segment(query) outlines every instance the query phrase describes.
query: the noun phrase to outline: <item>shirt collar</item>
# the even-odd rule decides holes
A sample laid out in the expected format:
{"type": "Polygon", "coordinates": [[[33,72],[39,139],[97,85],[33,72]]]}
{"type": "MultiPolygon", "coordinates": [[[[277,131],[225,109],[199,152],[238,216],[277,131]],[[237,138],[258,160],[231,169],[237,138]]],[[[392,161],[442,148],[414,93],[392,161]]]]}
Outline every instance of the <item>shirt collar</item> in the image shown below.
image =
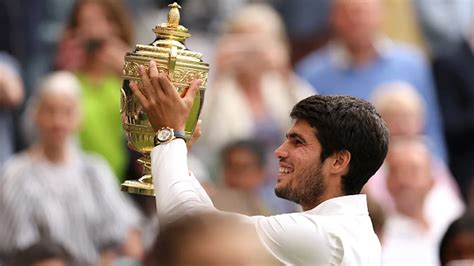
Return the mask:
{"type": "MultiPolygon", "coordinates": [[[[328,45],[328,51],[330,59],[337,68],[344,69],[349,69],[353,65],[349,54],[344,44],[336,40],[332,40],[328,45]]],[[[383,59],[388,57],[389,53],[389,49],[393,44],[391,40],[382,36],[373,41],[373,45],[378,57],[383,59]]]]}
{"type": "Polygon", "coordinates": [[[367,199],[365,194],[358,194],[356,195],[351,195],[332,198],[325,201],[321,203],[317,206],[310,210],[306,213],[321,215],[368,215],[367,199]]]}

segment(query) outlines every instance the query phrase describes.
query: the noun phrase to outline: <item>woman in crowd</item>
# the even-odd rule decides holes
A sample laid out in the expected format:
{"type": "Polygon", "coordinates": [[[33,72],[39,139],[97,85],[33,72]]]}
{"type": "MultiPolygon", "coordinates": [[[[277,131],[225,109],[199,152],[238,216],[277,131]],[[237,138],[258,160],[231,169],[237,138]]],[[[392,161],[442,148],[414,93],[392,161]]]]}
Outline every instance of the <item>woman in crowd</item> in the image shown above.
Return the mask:
{"type": "Polygon", "coordinates": [[[202,114],[202,129],[205,134],[196,145],[195,149],[199,154],[208,155],[203,157],[211,159],[206,162],[215,167],[218,152],[227,144],[235,140],[255,138],[263,143],[270,154],[277,147],[290,123],[288,111],[297,101],[312,94],[312,89],[296,77],[290,68],[287,39],[283,23],[278,15],[271,7],[261,4],[250,4],[241,9],[228,23],[225,31],[218,43],[214,68],[216,72],[214,81],[208,90],[202,114]]]}
{"type": "Polygon", "coordinates": [[[124,56],[132,44],[132,27],[122,2],[117,0],[79,0],[74,7],[62,41],[60,45],[57,61],[57,68],[74,71],[79,79],[82,88],[84,120],[80,133],[80,143],[85,150],[95,152],[103,156],[110,165],[119,179],[124,180],[128,160],[128,156],[119,114],[120,104],[121,73],[124,61],[124,56]]]}
{"type": "Polygon", "coordinates": [[[7,257],[43,241],[50,241],[63,247],[72,258],[73,265],[96,265],[102,254],[116,254],[140,258],[142,251],[139,229],[140,215],[118,189],[113,173],[106,163],[98,157],[83,153],[75,144],[73,137],[80,124],[81,116],[79,84],[74,76],[67,72],[57,72],[47,77],[34,92],[28,107],[29,113],[37,131],[37,139],[29,149],[16,155],[6,162],[0,173],[0,237],[0,253],[7,257]]]}

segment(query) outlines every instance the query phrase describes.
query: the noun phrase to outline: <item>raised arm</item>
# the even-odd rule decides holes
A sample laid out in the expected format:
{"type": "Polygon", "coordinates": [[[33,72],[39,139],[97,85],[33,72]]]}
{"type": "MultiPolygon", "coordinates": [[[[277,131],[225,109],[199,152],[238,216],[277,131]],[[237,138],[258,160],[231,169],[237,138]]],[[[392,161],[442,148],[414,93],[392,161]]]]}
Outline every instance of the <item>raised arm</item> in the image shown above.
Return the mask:
{"type": "MultiPolygon", "coordinates": [[[[160,218],[160,223],[168,222],[188,213],[208,209],[213,210],[214,208],[211,201],[197,180],[189,174],[187,163],[187,148],[183,140],[177,139],[169,143],[160,145],[154,148],[151,153],[152,161],[152,173],[154,177],[158,214],[160,218]]],[[[159,74],[155,61],[150,61],[149,74],[142,65],[139,69],[143,85],[140,89],[136,83],[131,84],[131,88],[148,115],[150,123],[156,131],[164,127],[168,127],[178,131],[184,132],[185,122],[190,113],[195,96],[201,81],[197,79],[191,83],[184,96],[180,96],[166,74],[159,74]]]]}

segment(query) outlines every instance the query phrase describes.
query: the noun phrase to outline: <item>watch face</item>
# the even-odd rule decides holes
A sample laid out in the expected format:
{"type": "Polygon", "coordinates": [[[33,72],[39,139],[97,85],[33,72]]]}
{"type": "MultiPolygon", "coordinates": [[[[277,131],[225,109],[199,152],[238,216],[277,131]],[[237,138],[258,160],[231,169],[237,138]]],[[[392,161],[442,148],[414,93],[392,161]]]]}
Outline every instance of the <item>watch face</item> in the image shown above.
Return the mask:
{"type": "Polygon", "coordinates": [[[169,129],[168,129],[164,128],[166,129],[162,129],[157,133],[157,137],[158,141],[163,142],[165,142],[171,139],[173,135],[172,131],[169,129]]]}

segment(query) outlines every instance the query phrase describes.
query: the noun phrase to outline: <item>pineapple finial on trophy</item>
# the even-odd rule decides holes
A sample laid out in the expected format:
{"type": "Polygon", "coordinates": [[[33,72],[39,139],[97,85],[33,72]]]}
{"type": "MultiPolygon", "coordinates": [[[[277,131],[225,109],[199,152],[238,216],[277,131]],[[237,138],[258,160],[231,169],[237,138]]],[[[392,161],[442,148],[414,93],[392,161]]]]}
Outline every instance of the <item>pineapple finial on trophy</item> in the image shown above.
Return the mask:
{"type": "Polygon", "coordinates": [[[181,6],[175,2],[173,4],[169,4],[168,7],[170,7],[170,9],[168,15],[168,25],[173,28],[177,28],[179,25],[180,20],[180,16],[179,9],[181,9],[181,6]]]}
{"type": "Polygon", "coordinates": [[[165,46],[176,46],[180,49],[185,49],[184,45],[182,44],[185,40],[191,36],[189,33],[187,28],[180,24],[180,12],[181,6],[175,2],[173,4],[167,5],[170,9],[168,13],[168,21],[160,24],[156,26],[153,30],[156,34],[157,38],[153,44],[155,46],[165,44],[165,46]]]}

